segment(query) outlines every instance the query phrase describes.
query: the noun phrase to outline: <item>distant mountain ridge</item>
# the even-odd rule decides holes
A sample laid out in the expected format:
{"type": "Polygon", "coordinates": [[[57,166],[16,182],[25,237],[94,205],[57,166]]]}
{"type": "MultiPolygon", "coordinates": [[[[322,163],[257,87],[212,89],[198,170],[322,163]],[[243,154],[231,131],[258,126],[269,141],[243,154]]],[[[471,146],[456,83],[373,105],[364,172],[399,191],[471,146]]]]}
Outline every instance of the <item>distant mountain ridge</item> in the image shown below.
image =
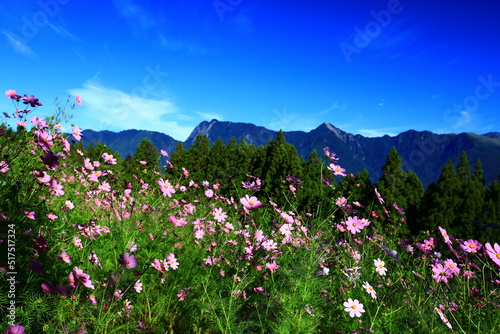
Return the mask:
{"type": "MultiPolygon", "coordinates": [[[[410,130],[397,135],[372,138],[347,133],[326,122],[309,132],[299,131],[283,131],[287,142],[295,146],[299,155],[307,160],[314,148],[322,158],[322,149],[327,146],[340,157],[339,164],[349,172],[355,173],[367,169],[373,182],[377,182],[382,175],[381,167],[385,164],[389,151],[395,147],[402,159],[402,169],[411,170],[418,175],[425,188],[431,183],[437,181],[448,158],[456,166],[459,161],[462,151],[466,151],[471,170],[479,157],[481,161],[487,185],[496,179],[500,173],[500,133],[492,132],[482,135],[470,133],[452,134],[437,134],[427,131],[422,132],[410,130]]],[[[256,146],[268,144],[270,140],[276,138],[277,132],[249,123],[236,123],[214,120],[204,121],[194,128],[187,140],[182,143],[187,150],[194,142],[198,134],[206,135],[212,146],[219,137],[226,146],[234,136],[238,143],[244,138],[247,144],[256,146]]],[[[170,155],[175,149],[178,141],[163,133],[141,130],[128,130],[120,132],[84,130],[84,145],[91,141],[95,144],[98,140],[118,151],[123,159],[129,153],[133,155],[141,140],[145,138],[151,141],[159,150],[164,148],[170,155]]]]}

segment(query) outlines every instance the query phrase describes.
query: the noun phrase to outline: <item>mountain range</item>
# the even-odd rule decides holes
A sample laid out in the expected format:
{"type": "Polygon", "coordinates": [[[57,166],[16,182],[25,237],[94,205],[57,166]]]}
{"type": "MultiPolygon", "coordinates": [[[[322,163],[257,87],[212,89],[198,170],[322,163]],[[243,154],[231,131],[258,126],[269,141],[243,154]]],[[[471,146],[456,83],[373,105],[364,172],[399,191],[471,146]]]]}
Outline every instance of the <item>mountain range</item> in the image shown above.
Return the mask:
{"type": "MultiPolygon", "coordinates": [[[[444,166],[449,159],[457,166],[462,152],[466,152],[471,168],[480,158],[486,184],[493,182],[500,174],[500,133],[492,132],[482,135],[472,133],[450,134],[437,134],[427,131],[422,132],[410,130],[394,136],[370,137],[349,134],[326,122],[309,132],[299,131],[283,131],[287,142],[295,146],[299,156],[307,159],[315,148],[319,156],[324,157],[322,148],[327,147],[340,159],[338,163],[349,173],[361,172],[365,167],[368,171],[372,182],[377,182],[382,175],[382,168],[392,147],[395,147],[402,159],[402,167],[405,171],[410,170],[416,173],[426,189],[429,184],[438,180],[444,166]]],[[[266,145],[277,136],[277,132],[249,123],[236,123],[214,120],[204,121],[194,128],[191,134],[183,144],[186,150],[194,143],[198,134],[206,135],[212,146],[219,137],[226,146],[234,136],[238,143],[244,138],[248,145],[266,145]]],[[[175,150],[178,141],[170,136],[159,132],[140,130],[127,130],[119,132],[84,130],[83,142],[86,147],[90,141],[95,145],[98,140],[120,154],[123,159],[129,154],[133,155],[141,140],[145,138],[158,148],[166,151],[170,154],[175,150]]]]}

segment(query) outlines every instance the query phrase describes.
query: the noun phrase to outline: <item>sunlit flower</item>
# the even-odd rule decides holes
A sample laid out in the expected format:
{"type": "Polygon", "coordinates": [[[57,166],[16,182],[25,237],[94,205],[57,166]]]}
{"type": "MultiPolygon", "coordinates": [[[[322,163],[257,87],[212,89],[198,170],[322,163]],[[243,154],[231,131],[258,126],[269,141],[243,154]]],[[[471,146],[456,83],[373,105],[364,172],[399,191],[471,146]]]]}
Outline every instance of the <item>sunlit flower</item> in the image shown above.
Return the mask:
{"type": "Polygon", "coordinates": [[[376,259],[375,258],[374,263],[376,267],[376,270],[379,274],[383,276],[386,275],[387,269],[385,266],[385,262],[380,260],[381,259],[376,259]]]}
{"type": "Polygon", "coordinates": [[[345,307],[345,311],[349,313],[350,317],[355,317],[353,316],[361,317],[362,313],[364,313],[365,312],[363,304],[359,303],[359,302],[356,298],[354,301],[350,298],[349,297],[348,301],[343,303],[344,307],[345,307]]]}
{"type": "Polygon", "coordinates": [[[485,244],[485,249],[486,253],[494,263],[500,266],[500,245],[497,243],[494,244],[494,246],[493,248],[489,242],[485,244]]]}
{"type": "Polygon", "coordinates": [[[482,246],[483,245],[476,240],[470,239],[463,243],[463,245],[460,245],[463,251],[470,253],[477,253],[480,249],[482,246]]]}
{"type": "Polygon", "coordinates": [[[376,293],[375,291],[368,282],[364,282],[363,287],[366,291],[366,292],[370,294],[372,298],[376,299],[377,297],[376,298],[376,293]]]}

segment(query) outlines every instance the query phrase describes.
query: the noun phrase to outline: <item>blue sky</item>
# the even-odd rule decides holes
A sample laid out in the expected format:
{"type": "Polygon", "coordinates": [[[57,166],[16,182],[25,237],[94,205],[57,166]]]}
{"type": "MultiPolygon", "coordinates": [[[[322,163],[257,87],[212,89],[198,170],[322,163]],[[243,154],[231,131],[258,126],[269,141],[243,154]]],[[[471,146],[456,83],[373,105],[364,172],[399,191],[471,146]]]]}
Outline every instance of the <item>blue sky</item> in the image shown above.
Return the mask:
{"type": "MultiPolygon", "coordinates": [[[[204,120],[247,122],[273,129],[310,131],[326,121],[347,132],[367,136],[395,135],[410,129],[440,133],[474,132],[482,134],[500,129],[500,4],[495,1],[425,1],[421,0],[355,1],[172,0],[168,1],[108,0],[100,1],[52,0],[31,1],[21,0],[0,3],[0,81],[2,90],[14,89],[21,94],[34,94],[44,105],[35,111],[38,116],[51,115],[54,109],[54,98],[79,95],[83,105],[75,107],[73,122],[84,129],[119,131],[132,128],[159,131],[184,141],[195,126],[204,120]]],[[[13,112],[13,104],[5,97],[0,100],[1,111],[13,112]]]]}

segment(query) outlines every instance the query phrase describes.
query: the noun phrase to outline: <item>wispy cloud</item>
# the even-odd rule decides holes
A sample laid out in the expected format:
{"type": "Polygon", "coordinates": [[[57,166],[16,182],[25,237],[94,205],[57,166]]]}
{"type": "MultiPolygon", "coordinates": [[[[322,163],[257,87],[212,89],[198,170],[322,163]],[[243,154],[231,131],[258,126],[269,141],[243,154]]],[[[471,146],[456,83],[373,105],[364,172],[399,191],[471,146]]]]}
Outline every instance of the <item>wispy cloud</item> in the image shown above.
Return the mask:
{"type": "Polygon", "coordinates": [[[17,54],[18,53],[28,56],[36,56],[36,55],[28,45],[24,42],[17,36],[14,34],[10,33],[6,31],[2,31],[2,32],[7,38],[8,39],[11,46],[17,54]]]}
{"type": "Polygon", "coordinates": [[[178,106],[168,99],[151,99],[135,96],[116,89],[106,87],[93,80],[89,80],[84,84],[82,88],[76,88],[69,91],[72,95],[79,95],[82,100],[82,105],[77,107],[75,111],[75,123],[83,129],[119,131],[130,129],[145,129],[153,131],[158,131],[169,135],[178,140],[185,140],[189,135],[196,124],[186,124],[183,122],[186,118],[178,106]],[[84,117],[78,117],[78,115],[84,115],[84,117]]]}
{"type": "Polygon", "coordinates": [[[113,3],[121,16],[125,17],[129,23],[137,32],[141,32],[155,26],[158,22],[157,18],[153,15],[148,12],[143,8],[139,7],[139,5],[132,0],[113,0],[113,3]]]}
{"type": "Polygon", "coordinates": [[[49,21],[48,20],[47,25],[51,28],[58,34],[64,37],[69,38],[75,40],[81,40],[63,27],[59,25],[54,24],[49,21]]]}
{"type": "Polygon", "coordinates": [[[213,112],[208,112],[194,111],[204,120],[209,121],[213,119],[217,119],[219,121],[224,121],[224,117],[220,114],[213,112]]]}
{"type": "Polygon", "coordinates": [[[395,136],[399,134],[400,132],[393,128],[382,128],[378,129],[359,129],[356,133],[366,137],[383,137],[384,135],[395,136]]]}
{"type": "Polygon", "coordinates": [[[161,47],[165,50],[177,52],[184,52],[188,54],[203,54],[207,51],[204,47],[192,42],[186,40],[180,39],[174,39],[165,37],[163,34],[159,33],[158,36],[160,43],[161,47]]]}

